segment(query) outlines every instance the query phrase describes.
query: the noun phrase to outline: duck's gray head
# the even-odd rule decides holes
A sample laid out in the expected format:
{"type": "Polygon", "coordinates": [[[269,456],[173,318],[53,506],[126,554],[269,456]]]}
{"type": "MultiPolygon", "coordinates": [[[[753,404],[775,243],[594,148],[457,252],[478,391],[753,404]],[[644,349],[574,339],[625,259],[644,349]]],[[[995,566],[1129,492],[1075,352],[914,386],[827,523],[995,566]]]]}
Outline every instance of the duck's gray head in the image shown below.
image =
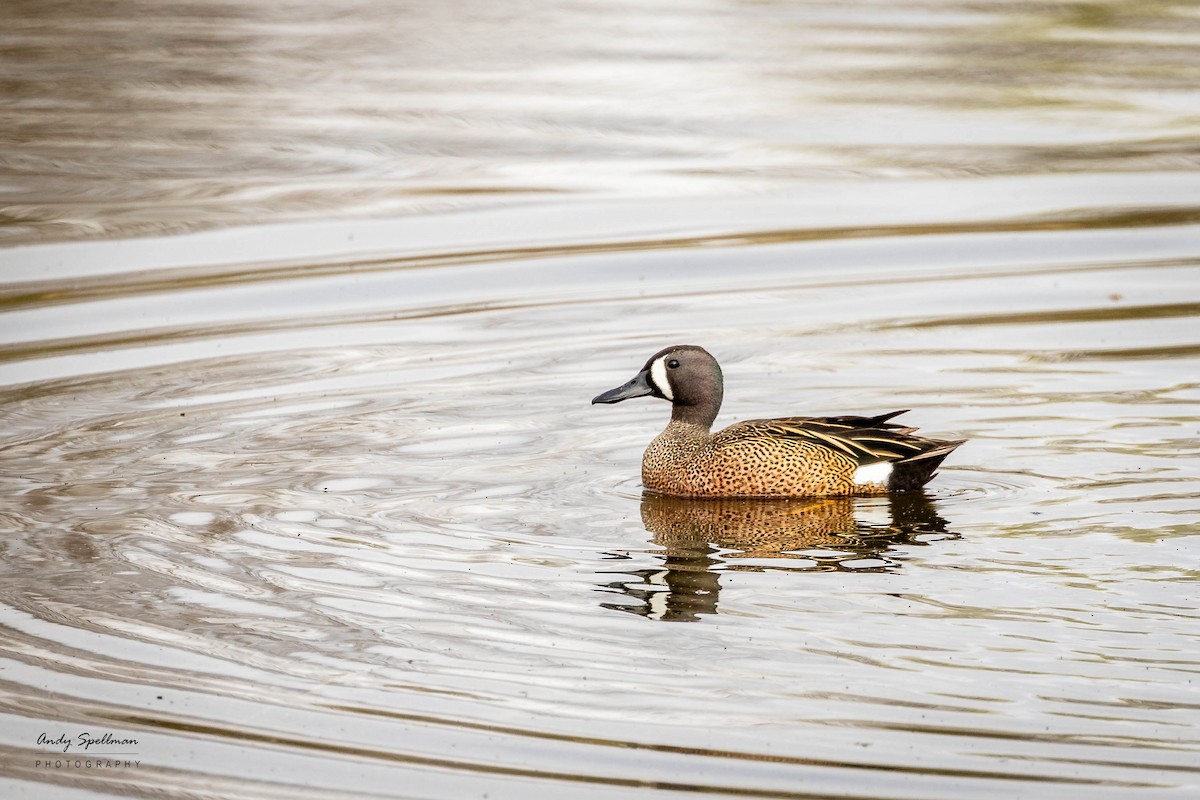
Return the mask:
{"type": "Polygon", "coordinates": [[[626,399],[648,395],[671,401],[673,408],[672,419],[709,427],[715,419],[723,398],[723,376],[717,361],[702,347],[691,345],[678,345],[666,348],[652,356],[634,378],[623,385],[605,392],[593,398],[592,403],[615,403],[626,399]]]}

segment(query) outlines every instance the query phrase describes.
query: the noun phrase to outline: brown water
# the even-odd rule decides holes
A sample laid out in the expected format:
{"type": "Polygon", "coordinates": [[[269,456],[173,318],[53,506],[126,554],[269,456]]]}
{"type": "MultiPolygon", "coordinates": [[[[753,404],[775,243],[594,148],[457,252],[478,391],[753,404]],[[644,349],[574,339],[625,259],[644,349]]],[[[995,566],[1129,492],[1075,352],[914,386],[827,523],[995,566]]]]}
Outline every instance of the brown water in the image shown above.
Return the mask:
{"type": "Polygon", "coordinates": [[[1062,798],[1196,797],[1200,792],[1200,108],[1200,13],[1188,3],[741,3],[515,4],[11,2],[0,7],[0,401],[4,504],[0,512],[0,795],[42,798],[475,797],[1062,798]],[[725,421],[782,414],[911,412],[906,418],[934,437],[969,437],[923,496],[783,503],[702,503],[641,496],[639,453],[668,415],[658,400],[591,408],[590,397],[628,378],[653,350],[679,341],[707,345],[727,373],[725,421]],[[86,732],[104,744],[38,744],[86,732]]]}

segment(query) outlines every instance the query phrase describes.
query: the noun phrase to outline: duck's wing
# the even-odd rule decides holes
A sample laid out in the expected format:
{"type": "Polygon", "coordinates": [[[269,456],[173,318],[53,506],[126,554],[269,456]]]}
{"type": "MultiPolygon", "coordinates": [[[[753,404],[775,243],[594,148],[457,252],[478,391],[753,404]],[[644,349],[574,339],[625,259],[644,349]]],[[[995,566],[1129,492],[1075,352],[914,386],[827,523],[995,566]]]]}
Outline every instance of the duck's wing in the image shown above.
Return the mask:
{"type": "Polygon", "coordinates": [[[778,420],[764,420],[760,422],[811,423],[830,428],[850,430],[864,430],[879,429],[910,433],[918,428],[899,425],[889,422],[895,418],[910,411],[906,409],[869,417],[848,415],[829,417],[796,417],[782,418],[778,420]]]}
{"type": "Polygon", "coordinates": [[[906,411],[897,411],[872,417],[852,416],[822,417],[795,417],[747,421],[736,424],[725,430],[739,437],[757,437],[807,440],[848,456],[858,465],[867,465],[880,462],[899,462],[938,457],[938,462],[963,442],[935,440],[912,435],[916,429],[888,422],[906,411]]]}

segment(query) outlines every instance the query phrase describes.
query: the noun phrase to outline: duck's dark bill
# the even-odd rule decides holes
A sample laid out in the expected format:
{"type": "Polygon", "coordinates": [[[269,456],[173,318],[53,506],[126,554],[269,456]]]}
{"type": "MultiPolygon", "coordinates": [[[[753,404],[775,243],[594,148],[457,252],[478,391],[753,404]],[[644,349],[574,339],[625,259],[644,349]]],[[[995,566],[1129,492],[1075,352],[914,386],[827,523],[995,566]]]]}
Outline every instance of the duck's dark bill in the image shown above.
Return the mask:
{"type": "Polygon", "coordinates": [[[627,383],[619,387],[606,391],[592,399],[593,404],[602,403],[609,404],[619,402],[623,400],[652,394],[654,390],[648,380],[648,373],[644,369],[627,383]]]}

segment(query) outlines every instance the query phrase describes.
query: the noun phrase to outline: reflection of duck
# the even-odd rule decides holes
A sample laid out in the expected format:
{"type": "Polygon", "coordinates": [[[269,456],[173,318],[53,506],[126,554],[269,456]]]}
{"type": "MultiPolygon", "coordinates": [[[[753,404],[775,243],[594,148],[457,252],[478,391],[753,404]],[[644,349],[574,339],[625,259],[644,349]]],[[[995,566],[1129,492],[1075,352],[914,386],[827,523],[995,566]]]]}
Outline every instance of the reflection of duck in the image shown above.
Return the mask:
{"type": "Polygon", "coordinates": [[[653,356],[631,381],[594,398],[592,403],[612,403],[649,394],[672,402],[672,419],[663,432],[646,448],[641,473],[646,489],[664,494],[695,497],[779,497],[877,495],[892,491],[918,489],[931,479],[943,459],[964,442],[928,439],[912,435],[916,429],[888,422],[902,411],[871,417],[797,417],[739,422],[714,434],[710,432],[723,398],[723,377],[717,361],[703,348],[687,345],[666,348],[653,356]]]}
{"type": "Polygon", "coordinates": [[[692,499],[645,493],[641,505],[642,521],[660,548],[661,568],[627,572],[640,580],[612,582],[604,586],[638,600],[636,605],[605,603],[606,607],[664,620],[694,621],[704,614],[717,614],[720,571],[777,569],[803,571],[880,572],[896,566],[884,555],[896,545],[923,545],[927,534],[947,535],[946,521],[939,516],[929,498],[920,492],[893,495],[885,499],[823,498],[799,500],[763,500],[730,498],[692,499]],[[878,522],[861,521],[859,517],[885,509],[887,518],[878,522]],[[768,558],[777,562],[763,565],[768,558]]]}
{"type": "Polygon", "coordinates": [[[830,547],[838,542],[837,534],[855,530],[854,500],[843,497],[779,501],[718,498],[697,500],[646,493],[643,497],[641,509],[643,525],[653,534],[655,543],[668,549],[684,549],[710,543],[722,549],[739,551],[743,557],[777,557],[785,552],[816,547],[830,547]]]}

